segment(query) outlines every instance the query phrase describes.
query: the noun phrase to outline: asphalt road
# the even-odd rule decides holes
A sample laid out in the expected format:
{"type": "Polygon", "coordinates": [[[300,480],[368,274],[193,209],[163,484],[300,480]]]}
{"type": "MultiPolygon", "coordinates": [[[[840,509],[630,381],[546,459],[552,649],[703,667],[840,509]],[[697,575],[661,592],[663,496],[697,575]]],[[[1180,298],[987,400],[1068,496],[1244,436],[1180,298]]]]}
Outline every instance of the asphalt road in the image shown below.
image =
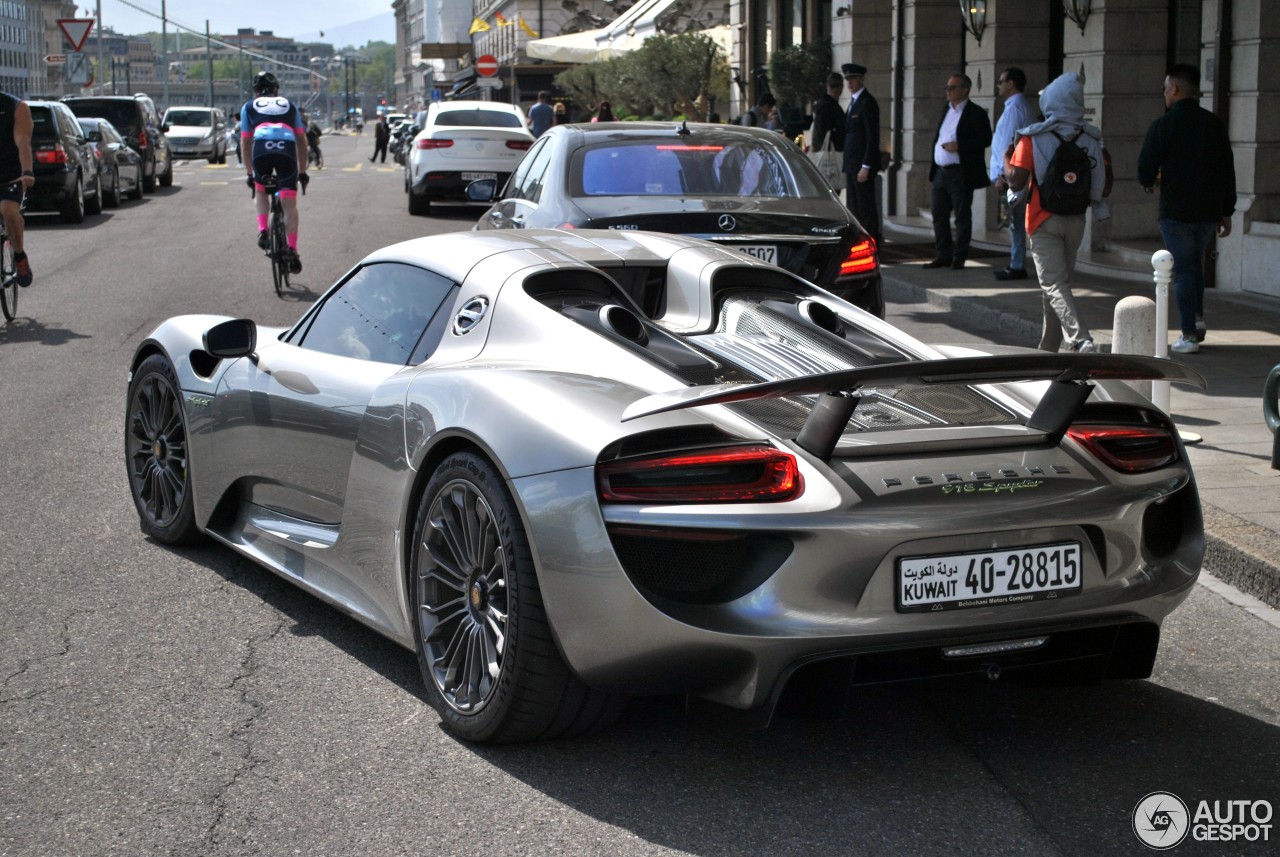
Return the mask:
{"type": "MultiPolygon", "coordinates": [[[[6,643],[0,653],[0,855],[691,854],[703,855],[950,854],[1122,855],[1147,853],[1131,829],[1133,807],[1149,792],[1172,791],[1194,810],[1198,801],[1265,800],[1280,808],[1280,630],[1200,585],[1169,623],[1153,680],[1081,689],[1030,688],[976,681],[862,688],[833,719],[786,713],[761,734],[690,720],[677,700],[638,701],[616,729],[586,739],[497,749],[466,746],[447,735],[426,703],[413,655],[218,546],[171,550],[141,536],[128,494],[122,457],[125,368],[136,341],[165,316],[186,313],[234,314],[285,325],[368,250],[416,235],[469,228],[479,210],[439,208],[429,220],[407,215],[400,171],[367,162],[373,138],[325,138],[326,162],[302,203],[302,272],[288,300],[274,296],[239,167],[181,164],[173,187],[72,228],[34,216],[27,237],[37,283],[22,294],[20,321],[0,328],[0,598],[6,643]]],[[[1275,854],[1280,819],[1271,818],[1268,842],[1183,842],[1174,854],[1275,854]]],[[[894,307],[894,317],[935,339],[964,340],[924,307],[894,307]]]]}

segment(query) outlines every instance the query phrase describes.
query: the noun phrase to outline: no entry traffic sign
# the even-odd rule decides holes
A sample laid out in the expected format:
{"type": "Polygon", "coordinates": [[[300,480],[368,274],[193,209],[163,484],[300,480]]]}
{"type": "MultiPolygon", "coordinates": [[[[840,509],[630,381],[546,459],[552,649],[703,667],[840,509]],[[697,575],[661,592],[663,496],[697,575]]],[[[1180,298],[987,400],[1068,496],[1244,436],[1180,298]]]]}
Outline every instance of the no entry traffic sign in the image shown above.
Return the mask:
{"type": "Polygon", "coordinates": [[[491,77],[497,74],[498,70],[498,63],[496,58],[492,55],[483,55],[476,60],[475,66],[479,75],[486,77],[491,77]]]}

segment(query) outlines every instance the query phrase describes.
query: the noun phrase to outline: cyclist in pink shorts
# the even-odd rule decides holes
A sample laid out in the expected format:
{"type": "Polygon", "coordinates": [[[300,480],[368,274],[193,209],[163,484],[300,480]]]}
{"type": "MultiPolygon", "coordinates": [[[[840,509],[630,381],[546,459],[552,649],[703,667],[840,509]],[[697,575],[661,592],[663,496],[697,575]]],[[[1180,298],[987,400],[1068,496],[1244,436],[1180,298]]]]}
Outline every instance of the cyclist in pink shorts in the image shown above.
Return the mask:
{"type": "Polygon", "coordinates": [[[256,188],[255,201],[259,247],[265,250],[269,241],[267,229],[269,200],[263,185],[265,179],[274,176],[284,211],[290,273],[301,273],[302,267],[298,251],[298,228],[297,187],[300,182],[305,190],[309,178],[304,169],[308,159],[305,128],[299,108],[287,98],[279,96],[279,85],[274,75],[264,71],[255,75],[252,87],[254,98],[243,106],[241,114],[241,158],[248,169],[249,182],[256,188]]]}

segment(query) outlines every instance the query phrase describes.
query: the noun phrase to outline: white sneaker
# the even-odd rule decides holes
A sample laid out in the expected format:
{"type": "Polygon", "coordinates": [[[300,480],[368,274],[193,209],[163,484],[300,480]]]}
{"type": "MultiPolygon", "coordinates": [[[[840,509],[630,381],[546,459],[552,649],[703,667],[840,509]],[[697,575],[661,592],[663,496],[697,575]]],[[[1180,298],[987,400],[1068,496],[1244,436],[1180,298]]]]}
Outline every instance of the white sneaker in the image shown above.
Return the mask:
{"type": "Polygon", "coordinates": [[[1180,336],[1173,344],[1169,346],[1170,351],[1181,354],[1191,354],[1199,352],[1200,348],[1199,344],[1193,341],[1188,340],[1184,337],[1180,336]]]}
{"type": "Polygon", "coordinates": [[[1076,344],[1075,349],[1076,353],[1089,353],[1096,352],[1097,349],[1092,339],[1086,339],[1076,344]]]}

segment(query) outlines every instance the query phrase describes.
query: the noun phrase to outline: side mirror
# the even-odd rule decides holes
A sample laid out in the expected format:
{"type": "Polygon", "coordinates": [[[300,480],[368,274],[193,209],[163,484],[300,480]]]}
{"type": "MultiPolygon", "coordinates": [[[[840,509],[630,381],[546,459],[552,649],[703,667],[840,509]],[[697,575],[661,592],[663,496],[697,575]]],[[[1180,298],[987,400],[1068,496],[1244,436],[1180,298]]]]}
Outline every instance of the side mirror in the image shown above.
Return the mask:
{"type": "Polygon", "coordinates": [[[209,355],[219,358],[236,358],[246,356],[253,353],[256,347],[256,323],[248,319],[233,319],[218,324],[206,331],[202,338],[204,349],[209,355]]]}
{"type": "Polygon", "coordinates": [[[481,179],[470,182],[466,188],[466,195],[469,200],[475,202],[492,202],[496,194],[496,179],[481,179]]]}
{"type": "Polygon", "coordinates": [[[160,127],[161,133],[168,133],[171,126],[167,123],[163,123],[160,127]]]}

